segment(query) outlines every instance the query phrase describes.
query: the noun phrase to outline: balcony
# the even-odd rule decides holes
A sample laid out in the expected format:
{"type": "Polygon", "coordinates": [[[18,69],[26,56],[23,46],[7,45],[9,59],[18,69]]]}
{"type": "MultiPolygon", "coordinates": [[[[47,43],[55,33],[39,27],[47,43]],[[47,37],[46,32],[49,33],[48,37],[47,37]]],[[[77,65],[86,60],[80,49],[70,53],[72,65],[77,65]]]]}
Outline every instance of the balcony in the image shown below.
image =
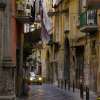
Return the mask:
{"type": "Polygon", "coordinates": [[[19,4],[21,3],[17,4],[16,15],[17,22],[24,23],[31,23],[35,20],[34,19],[31,15],[31,6],[29,5],[26,6],[25,4],[19,4]]]}
{"type": "Polygon", "coordinates": [[[57,14],[58,13],[54,11],[50,11],[47,13],[49,17],[51,17],[57,14]]]}
{"type": "Polygon", "coordinates": [[[80,30],[83,32],[89,33],[93,33],[97,31],[98,27],[97,22],[97,11],[95,10],[90,10],[86,11],[80,14],[80,30]]]}
{"type": "Polygon", "coordinates": [[[64,13],[68,13],[68,9],[63,9],[60,11],[61,10],[57,11],[49,10],[47,14],[48,14],[49,18],[50,17],[60,14],[64,13]]]}

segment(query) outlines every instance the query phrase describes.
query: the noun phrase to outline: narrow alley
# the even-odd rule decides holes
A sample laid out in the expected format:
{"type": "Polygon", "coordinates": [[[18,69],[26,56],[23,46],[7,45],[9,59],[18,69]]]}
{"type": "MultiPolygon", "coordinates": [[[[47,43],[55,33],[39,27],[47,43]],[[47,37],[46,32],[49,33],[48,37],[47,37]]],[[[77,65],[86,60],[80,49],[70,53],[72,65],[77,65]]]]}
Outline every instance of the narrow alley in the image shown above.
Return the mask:
{"type": "Polygon", "coordinates": [[[100,100],[100,0],[0,0],[0,100],[100,100]]]}

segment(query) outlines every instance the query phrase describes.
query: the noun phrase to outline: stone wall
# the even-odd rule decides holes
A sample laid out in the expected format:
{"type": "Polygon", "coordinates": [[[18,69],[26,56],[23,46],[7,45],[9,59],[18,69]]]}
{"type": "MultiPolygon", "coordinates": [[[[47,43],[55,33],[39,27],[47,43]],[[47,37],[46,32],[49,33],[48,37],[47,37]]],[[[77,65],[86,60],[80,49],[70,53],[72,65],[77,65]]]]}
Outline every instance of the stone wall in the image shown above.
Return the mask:
{"type": "Polygon", "coordinates": [[[11,44],[11,21],[12,9],[11,0],[6,0],[6,5],[4,9],[0,9],[0,38],[1,36],[0,44],[0,48],[1,46],[0,51],[0,100],[11,100],[15,98],[15,64],[12,63],[12,59],[11,52],[12,51],[11,44]]]}

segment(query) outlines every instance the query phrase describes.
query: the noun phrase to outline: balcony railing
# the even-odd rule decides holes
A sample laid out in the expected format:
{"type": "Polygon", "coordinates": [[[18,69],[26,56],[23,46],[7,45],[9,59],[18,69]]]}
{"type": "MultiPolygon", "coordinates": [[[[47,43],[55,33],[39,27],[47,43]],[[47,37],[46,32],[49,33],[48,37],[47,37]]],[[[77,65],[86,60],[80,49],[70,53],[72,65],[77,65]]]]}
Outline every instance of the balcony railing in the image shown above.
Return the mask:
{"type": "Polygon", "coordinates": [[[92,32],[96,31],[98,27],[97,24],[97,11],[95,10],[87,10],[87,11],[80,14],[80,30],[84,32],[92,32]]]}
{"type": "Polygon", "coordinates": [[[27,4],[26,6],[24,3],[17,3],[16,6],[17,6],[16,13],[16,17],[18,22],[25,23],[29,23],[34,21],[34,19],[31,15],[31,6],[27,4]]]}
{"type": "Polygon", "coordinates": [[[24,8],[25,10],[24,5],[20,4],[17,4],[17,8],[16,11],[17,9],[16,14],[18,16],[25,16],[25,13],[24,8]]]}

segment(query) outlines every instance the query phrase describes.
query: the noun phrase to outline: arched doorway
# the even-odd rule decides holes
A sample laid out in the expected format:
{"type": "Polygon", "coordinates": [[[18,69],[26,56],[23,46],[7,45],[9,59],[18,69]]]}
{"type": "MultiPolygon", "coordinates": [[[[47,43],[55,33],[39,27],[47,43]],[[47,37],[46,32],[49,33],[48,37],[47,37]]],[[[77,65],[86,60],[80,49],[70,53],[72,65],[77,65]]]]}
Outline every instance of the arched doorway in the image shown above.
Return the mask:
{"type": "Polygon", "coordinates": [[[75,47],[76,59],[76,64],[77,62],[76,69],[76,76],[75,74],[76,80],[76,87],[79,88],[80,84],[81,81],[84,85],[83,81],[84,83],[84,46],[82,45],[78,46],[75,47]]]}

